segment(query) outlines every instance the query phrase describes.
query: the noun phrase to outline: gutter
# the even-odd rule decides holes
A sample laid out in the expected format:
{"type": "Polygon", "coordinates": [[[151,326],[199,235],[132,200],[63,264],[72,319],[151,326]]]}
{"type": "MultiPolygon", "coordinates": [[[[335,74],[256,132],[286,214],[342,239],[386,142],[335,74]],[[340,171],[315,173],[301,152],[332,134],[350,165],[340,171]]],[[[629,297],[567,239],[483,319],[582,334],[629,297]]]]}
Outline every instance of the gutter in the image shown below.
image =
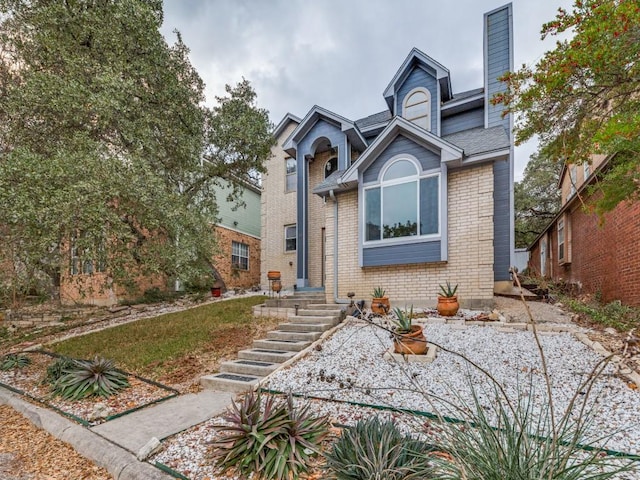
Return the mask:
{"type": "Polygon", "coordinates": [[[333,292],[334,302],[337,304],[350,304],[352,299],[342,299],[338,297],[338,244],[339,246],[338,237],[338,202],[333,189],[329,190],[329,196],[334,204],[334,273],[333,292]]]}

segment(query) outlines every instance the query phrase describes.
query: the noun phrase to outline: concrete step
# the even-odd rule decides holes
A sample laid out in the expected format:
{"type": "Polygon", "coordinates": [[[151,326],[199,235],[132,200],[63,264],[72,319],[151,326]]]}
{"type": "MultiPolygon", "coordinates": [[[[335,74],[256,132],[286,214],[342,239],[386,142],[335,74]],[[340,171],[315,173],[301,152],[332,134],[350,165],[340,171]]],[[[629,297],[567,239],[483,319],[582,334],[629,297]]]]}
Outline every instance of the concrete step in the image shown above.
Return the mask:
{"type": "Polygon", "coordinates": [[[339,317],[342,313],[340,309],[312,309],[308,307],[307,308],[298,310],[297,316],[335,316],[339,317]]]}
{"type": "Polygon", "coordinates": [[[278,363],[266,362],[244,359],[237,359],[239,360],[227,361],[220,364],[220,371],[224,373],[229,373],[242,375],[261,376],[266,376],[281,365],[278,363]]]}
{"type": "Polygon", "coordinates": [[[330,323],[295,323],[292,322],[288,323],[282,323],[278,325],[277,330],[285,332],[323,332],[330,329],[333,325],[330,323]]]}
{"type": "Polygon", "coordinates": [[[313,342],[320,338],[322,334],[321,332],[295,332],[276,330],[267,333],[267,339],[276,340],[291,340],[298,341],[313,342]]]}
{"type": "Polygon", "coordinates": [[[298,352],[306,348],[311,345],[312,341],[300,340],[286,340],[266,339],[261,340],[255,340],[253,343],[253,349],[281,350],[293,352],[298,352]]]}
{"type": "Polygon", "coordinates": [[[252,349],[242,350],[238,352],[238,358],[243,359],[258,361],[277,363],[281,363],[286,361],[295,356],[298,352],[273,349],[266,349],[254,348],[252,349]]]}
{"type": "Polygon", "coordinates": [[[299,309],[305,308],[308,304],[313,303],[318,303],[324,301],[324,299],[314,298],[304,299],[289,297],[284,298],[272,298],[265,301],[265,307],[282,308],[294,308],[297,304],[299,309]]]}
{"type": "Polygon", "coordinates": [[[249,375],[240,375],[226,372],[203,376],[200,378],[200,382],[203,388],[208,389],[232,392],[237,393],[242,393],[253,389],[263,378],[259,376],[249,375]]]}
{"type": "Polygon", "coordinates": [[[328,324],[334,326],[338,324],[341,318],[337,316],[300,316],[290,315],[288,318],[288,323],[305,324],[328,324]]]}
{"type": "Polygon", "coordinates": [[[331,310],[342,311],[346,309],[347,305],[330,304],[322,303],[309,303],[305,308],[305,309],[314,310],[331,310]]]}

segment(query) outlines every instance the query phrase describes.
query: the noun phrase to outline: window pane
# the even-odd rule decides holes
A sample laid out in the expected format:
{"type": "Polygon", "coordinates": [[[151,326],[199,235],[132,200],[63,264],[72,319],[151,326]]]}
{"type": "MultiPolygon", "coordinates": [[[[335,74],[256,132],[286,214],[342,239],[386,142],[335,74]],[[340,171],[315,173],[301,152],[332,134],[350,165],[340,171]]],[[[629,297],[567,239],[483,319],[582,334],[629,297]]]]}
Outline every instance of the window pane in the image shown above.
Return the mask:
{"type": "Polygon", "coordinates": [[[409,182],[398,185],[394,185],[383,188],[383,238],[393,238],[417,235],[417,182],[409,182]]]}
{"type": "Polygon", "coordinates": [[[428,177],[420,180],[420,235],[437,234],[439,230],[439,200],[438,177],[428,177]]]}
{"type": "Polygon", "coordinates": [[[296,244],[297,230],[295,225],[291,226],[285,226],[285,251],[295,251],[297,246],[296,244]]]}
{"type": "Polygon", "coordinates": [[[380,188],[372,188],[374,189],[365,190],[365,241],[377,240],[381,240],[381,227],[380,223],[381,217],[380,188]]]}
{"type": "Polygon", "coordinates": [[[385,173],[383,180],[386,181],[416,175],[417,173],[415,165],[411,162],[407,160],[400,160],[391,165],[385,173]]]}
{"type": "Polygon", "coordinates": [[[336,158],[331,158],[325,165],[324,173],[324,177],[325,179],[331,175],[331,174],[337,170],[338,164],[338,159],[336,158]]]}
{"type": "Polygon", "coordinates": [[[286,158],[286,172],[287,174],[291,174],[296,172],[296,160],[292,158],[288,158],[287,160],[286,158]]]}

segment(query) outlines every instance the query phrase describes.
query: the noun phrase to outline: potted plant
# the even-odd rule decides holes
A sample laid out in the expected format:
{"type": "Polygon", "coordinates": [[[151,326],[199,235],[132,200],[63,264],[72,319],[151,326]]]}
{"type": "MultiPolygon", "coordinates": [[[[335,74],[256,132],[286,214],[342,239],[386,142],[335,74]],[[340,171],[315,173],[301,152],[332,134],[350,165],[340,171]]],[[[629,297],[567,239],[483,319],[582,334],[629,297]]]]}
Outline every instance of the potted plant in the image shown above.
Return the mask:
{"type": "Polygon", "coordinates": [[[380,315],[385,315],[389,312],[390,308],[390,304],[387,296],[385,296],[385,290],[381,287],[375,287],[373,291],[372,296],[371,309],[373,313],[380,315]]]}
{"type": "Polygon", "coordinates": [[[391,320],[394,325],[394,349],[395,353],[421,355],[427,351],[427,342],[423,332],[422,326],[412,324],[413,314],[413,304],[408,312],[397,308],[393,308],[394,316],[391,320]]]}
{"type": "Polygon", "coordinates": [[[438,295],[437,311],[442,316],[453,316],[457,313],[459,306],[456,293],[458,288],[457,284],[452,288],[450,283],[447,280],[446,287],[439,284],[440,292],[438,295]]]}

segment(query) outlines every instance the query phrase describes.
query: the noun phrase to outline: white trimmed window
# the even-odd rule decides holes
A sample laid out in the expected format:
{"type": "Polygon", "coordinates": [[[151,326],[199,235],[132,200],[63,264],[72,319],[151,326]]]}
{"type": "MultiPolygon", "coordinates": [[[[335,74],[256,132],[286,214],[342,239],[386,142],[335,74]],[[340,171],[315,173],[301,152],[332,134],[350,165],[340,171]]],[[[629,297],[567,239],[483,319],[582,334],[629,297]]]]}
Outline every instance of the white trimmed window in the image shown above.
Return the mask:
{"type": "Polygon", "coordinates": [[[297,164],[294,158],[289,157],[285,159],[286,177],[286,192],[295,192],[297,189],[297,164]]]}
{"type": "Polygon", "coordinates": [[[295,252],[297,248],[297,229],[296,225],[288,225],[284,227],[285,229],[285,252],[295,252]]]}
{"type": "Polygon", "coordinates": [[[390,163],[383,171],[380,184],[364,188],[364,208],[365,242],[383,242],[404,237],[432,237],[440,234],[440,173],[420,174],[419,165],[407,158],[400,158],[390,163]]]}
{"type": "Polygon", "coordinates": [[[403,102],[403,117],[426,130],[431,131],[431,126],[430,116],[431,110],[431,96],[429,90],[420,87],[415,89],[408,93],[403,102]]]}
{"type": "Polygon", "coordinates": [[[104,272],[106,268],[105,252],[105,248],[103,244],[98,246],[97,252],[78,246],[84,239],[84,234],[72,235],[70,247],[70,267],[69,271],[71,275],[85,274],[89,274],[104,272]]]}
{"type": "Polygon", "coordinates": [[[585,181],[587,180],[590,175],[591,171],[590,170],[591,164],[587,161],[586,160],[583,164],[583,173],[585,181]]]}
{"type": "Polygon", "coordinates": [[[249,270],[249,245],[239,242],[233,241],[232,244],[232,255],[231,259],[232,263],[232,267],[237,270],[249,270]]]}
{"type": "Polygon", "coordinates": [[[571,197],[576,193],[577,179],[577,169],[576,165],[571,165],[570,168],[570,182],[569,197],[571,197]]]}
{"type": "Polygon", "coordinates": [[[565,261],[566,248],[565,241],[565,225],[564,218],[560,218],[557,225],[558,245],[558,259],[561,263],[565,261]]]}

